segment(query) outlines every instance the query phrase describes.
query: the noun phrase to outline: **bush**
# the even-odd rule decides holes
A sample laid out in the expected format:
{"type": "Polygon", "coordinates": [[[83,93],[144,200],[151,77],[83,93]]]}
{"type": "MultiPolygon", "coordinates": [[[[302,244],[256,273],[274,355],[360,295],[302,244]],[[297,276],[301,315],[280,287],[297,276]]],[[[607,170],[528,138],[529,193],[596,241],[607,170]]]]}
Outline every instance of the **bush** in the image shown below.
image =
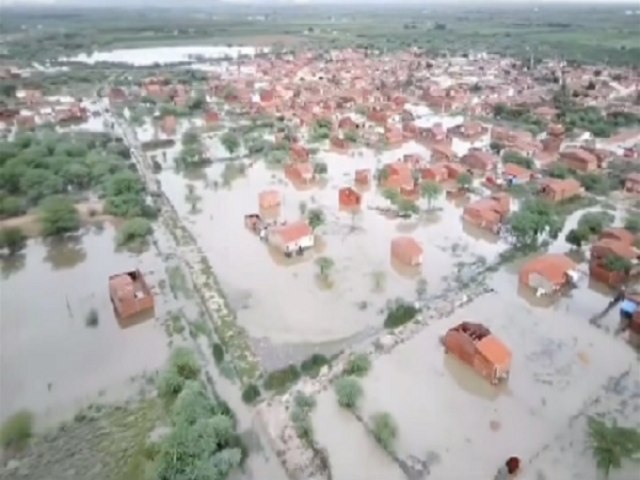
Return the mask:
{"type": "Polygon", "coordinates": [[[11,217],[20,215],[25,213],[24,202],[21,198],[12,196],[4,196],[0,198],[0,217],[11,217]]]}
{"type": "Polygon", "coordinates": [[[99,322],[99,318],[97,310],[95,308],[91,308],[93,309],[90,309],[85,318],[85,325],[89,327],[95,327],[97,326],[99,322]]]}
{"type": "Polygon", "coordinates": [[[600,211],[598,212],[587,212],[581,216],[578,222],[578,229],[587,232],[592,235],[599,235],[606,228],[612,224],[616,217],[612,213],[605,211],[600,211]]]}
{"type": "Polygon", "coordinates": [[[372,432],[374,437],[381,447],[388,452],[392,452],[394,443],[397,436],[397,425],[389,413],[381,412],[382,413],[377,413],[371,416],[372,432]]]}
{"type": "Polygon", "coordinates": [[[315,399],[301,392],[297,392],[294,398],[294,405],[290,414],[290,418],[295,428],[297,435],[303,440],[310,444],[313,442],[313,427],[311,421],[310,414],[316,405],[315,399]]]}
{"type": "Polygon", "coordinates": [[[358,377],[364,377],[369,372],[371,365],[370,359],[366,354],[362,353],[358,353],[350,357],[347,363],[344,371],[346,375],[350,375],[358,377]]]}
{"type": "Polygon", "coordinates": [[[42,232],[44,236],[58,236],[77,231],[80,226],[80,217],[75,207],[70,199],[60,196],[55,196],[47,198],[43,203],[40,216],[42,227],[42,232]]]}
{"type": "Polygon", "coordinates": [[[242,400],[247,404],[251,404],[255,402],[260,396],[261,392],[259,388],[256,384],[250,383],[244,389],[242,393],[242,400]]]}
{"type": "Polygon", "coordinates": [[[224,362],[225,354],[223,346],[219,343],[214,343],[212,347],[212,352],[214,359],[214,360],[218,365],[223,363],[224,362]]]}
{"type": "Polygon", "coordinates": [[[147,219],[141,217],[137,217],[128,220],[123,224],[118,232],[116,241],[118,246],[126,246],[140,243],[145,241],[152,232],[153,230],[151,224],[147,219]]]}
{"type": "Polygon", "coordinates": [[[640,217],[639,215],[635,215],[631,214],[633,215],[628,216],[625,221],[624,228],[628,230],[633,233],[639,233],[640,231],[640,217]]]}
{"type": "Polygon", "coordinates": [[[303,374],[310,377],[314,378],[318,375],[320,371],[324,366],[329,364],[329,360],[326,356],[319,354],[313,354],[312,356],[304,360],[301,364],[300,369],[303,374]]]}
{"type": "Polygon", "coordinates": [[[6,420],[0,429],[0,445],[4,448],[23,448],[32,436],[33,416],[29,411],[23,410],[13,415],[6,420]]]}
{"type": "Polygon", "coordinates": [[[158,385],[159,396],[166,401],[171,401],[177,397],[183,389],[187,381],[197,379],[200,373],[200,368],[192,351],[185,347],[178,347],[171,354],[168,368],[161,374],[158,385]]]}
{"type": "Polygon", "coordinates": [[[401,301],[389,308],[384,323],[384,327],[390,329],[399,327],[413,320],[418,313],[418,309],[414,305],[401,301]]]}
{"type": "Polygon", "coordinates": [[[357,379],[353,377],[342,377],[336,381],[334,387],[338,403],[341,407],[352,410],[356,408],[358,403],[363,395],[363,390],[357,379]]]}
{"type": "Polygon", "coordinates": [[[25,248],[27,238],[20,228],[16,227],[10,227],[0,230],[0,250],[6,250],[10,256],[19,252],[25,248]]]}
{"type": "Polygon", "coordinates": [[[288,367],[269,373],[264,382],[264,389],[271,391],[283,391],[291,384],[300,379],[300,373],[298,369],[295,365],[289,365],[288,367]]]}

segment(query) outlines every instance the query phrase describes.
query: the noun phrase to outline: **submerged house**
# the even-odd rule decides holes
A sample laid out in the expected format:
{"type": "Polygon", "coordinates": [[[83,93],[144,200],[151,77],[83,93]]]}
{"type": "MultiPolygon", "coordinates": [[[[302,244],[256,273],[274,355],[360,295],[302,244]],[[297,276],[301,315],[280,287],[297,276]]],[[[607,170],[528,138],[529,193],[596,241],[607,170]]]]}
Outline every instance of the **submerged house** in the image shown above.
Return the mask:
{"type": "Polygon", "coordinates": [[[412,266],[417,266],[422,264],[423,260],[423,250],[419,243],[414,238],[407,236],[401,236],[392,240],[391,245],[391,254],[392,258],[405,265],[412,266]]]}
{"type": "Polygon", "coordinates": [[[480,228],[485,229],[497,234],[500,230],[502,224],[510,212],[510,197],[504,193],[497,193],[488,198],[483,198],[475,201],[466,206],[463,211],[463,219],[468,222],[480,228]]]}
{"type": "Polygon", "coordinates": [[[632,233],[622,228],[612,228],[604,230],[598,240],[591,247],[589,266],[589,272],[591,277],[612,287],[618,287],[624,284],[630,276],[640,274],[640,251],[633,246],[635,238],[632,233]]]}
{"type": "Polygon", "coordinates": [[[291,223],[274,227],[268,231],[268,240],[269,244],[281,251],[286,256],[292,256],[294,253],[301,254],[306,250],[313,247],[315,243],[315,237],[312,228],[304,221],[298,221],[291,223]]]}
{"type": "Polygon", "coordinates": [[[154,298],[142,274],[139,270],[133,270],[127,272],[109,276],[109,292],[114,308],[119,319],[126,319],[141,313],[150,312],[154,310],[155,305],[154,298]]]}
{"type": "Polygon", "coordinates": [[[266,190],[258,193],[258,200],[260,208],[265,210],[281,206],[281,197],[280,193],[276,190],[266,190]]]}
{"type": "Polygon", "coordinates": [[[360,207],[362,199],[362,195],[351,187],[344,187],[339,190],[339,203],[340,207],[345,208],[355,208],[360,207]]]}
{"type": "Polygon", "coordinates": [[[555,203],[559,202],[583,195],[584,189],[578,181],[572,178],[564,179],[549,178],[541,181],[540,195],[547,200],[555,203]]]}
{"type": "Polygon", "coordinates": [[[448,330],[443,339],[446,354],[451,353],[470,366],[480,375],[493,384],[497,384],[501,381],[509,378],[512,356],[510,349],[487,328],[482,324],[467,322],[463,322],[448,330]]]}
{"type": "Polygon", "coordinates": [[[522,285],[535,289],[538,296],[552,293],[568,285],[574,284],[578,277],[577,264],[565,255],[559,254],[545,254],[528,261],[521,269],[519,275],[519,280],[522,285]]]}
{"type": "Polygon", "coordinates": [[[365,186],[369,185],[371,178],[371,174],[370,170],[366,169],[359,169],[355,171],[354,178],[355,183],[362,186],[365,186]]]}

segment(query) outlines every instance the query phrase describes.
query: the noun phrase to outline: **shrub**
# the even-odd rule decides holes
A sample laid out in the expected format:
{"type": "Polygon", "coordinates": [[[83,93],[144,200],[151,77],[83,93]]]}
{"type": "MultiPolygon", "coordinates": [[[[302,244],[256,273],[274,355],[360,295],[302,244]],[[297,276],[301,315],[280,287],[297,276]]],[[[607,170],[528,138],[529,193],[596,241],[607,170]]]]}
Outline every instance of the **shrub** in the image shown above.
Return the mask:
{"type": "Polygon", "coordinates": [[[371,365],[370,359],[366,354],[362,353],[358,353],[350,357],[346,365],[345,370],[345,374],[354,376],[359,377],[364,377],[369,372],[371,365]]]}
{"type": "Polygon", "coordinates": [[[8,227],[0,230],[0,250],[6,249],[10,256],[19,252],[25,248],[27,238],[20,228],[16,227],[8,227]]]}
{"type": "Polygon", "coordinates": [[[117,238],[117,242],[118,246],[123,246],[135,244],[144,241],[152,232],[152,228],[151,223],[146,219],[141,217],[137,217],[128,220],[123,224],[118,233],[117,238]]]}
{"type": "Polygon", "coordinates": [[[334,387],[336,394],[338,403],[341,407],[352,410],[356,408],[358,403],[363,395],[363,390],[358,380],[353,377],[342,377],[336,381],[334,387]]]}
{"type": "Polygon", "coordinates": [[[381,412],[382,413],[377,413],[371,416],[372,432],[374,437],[381,447],[388,452],[393,452],[393,445],[397,436],[397,425],[389,413],[381,412]]]}
{"type": "Polygon", "coordinates": [[[168,368],[161,374],[158,385],[159,396],[166,401],[171,401],[177,397],[184,388],[187,381],[197,379],[200,373],[200,368],[192,351],[184,347],[178,347],[171,354],[168,368]]]}
{"type": "Polygon", "coordinates": [[[264,382],[264,389],[272,391],[281,391],[286,389],[291,384],[297,381],[300,377],[300,373],[298,369],[295,365],[289,365],[288,367],[274,371],[268,374],[264,382]]]}
{"type": "Polygon", "coordinates": [[[329,364],[329,359],[325,356],[321,354],[313,354],[312,356],[304,360],[301,364],[300,369],[303,374],[310,377],[314,378],[318,375],[320,371],[324,366],[329,364]]]}
{"type": "Polygon", "coordinates": [[[251,404],[255,402],[260,396],[261,392],[259,388],[256,384],[250,383],[244,389],[242,393],[242,400],[247,404],[251,404]]]}
{"type": "Polygon", "coordinates": [[[42,226],[42,232],[44,236],[58,236],[73,232],[78,230],[80,226],[80,217],[73,203],[67,198],[59,196],[55,196],[47,199],[43,202],[40,218],[42,226]]]}
{"type": "Polygon", "coordinates": [[[616,217],[612,213],[605,211],[599,211],[597,212],[587,212],[581,216],[578,222],[578,229],[583,230],[593,235],[599,235],[604,229],[612,224],[616,217]]]}
{"type": "Polygon", "coordinates": [[[6,420],[0,429],[0,445],[4,448],[23,448],[32,436],[33,416],[29,411],[23,410],[13,415],[6,420]]]}
{"type": "Polygon", "coordinates": [[[311,411],[315,408],[316,404],[315,399],[301,392],[297,392],[294,398],[294,405],[290,414],[290,418],[294,425],[297,434],[300,438],[308,443],[313,442],[313,428],[310,417],[311,411]]]}
{"type": "Polygon", "coordinates": [[[0,197],[0,217],[11,217],[20,215],[25,212],[24,202],[21,198],[17,197],[9,196],[0,197]]]}
{"type": "Polygon", "coordinates": [[[167,401],[173,400],[183,389],[186,382],[175,370],[176,369],[169,368],[160,375],[158,386],[158,392],[160,397],[167,401]]]}
{"type": "Polygon", "coordinates": [[[399,301],[388,309],[384,324],[385,327],[390,329],[399,327],[411,321],[418,314],[418,309],[413,305],[403,301],[399,301]]]}
{"type": "Polygon", "coordinates": [[[96,309],[92,308],[93,309],[90,309],[85,318],[85,322],[86,326],[91,327],[95,327],[98,325],[99,319],[98,313],[96,309]]]}
{"type": "Polygon", "coordinates": [[[212,347],[212,353],[215,361],[218,365],[223,363],[224,362],[225,354],[223,346],[219,343],[214,343],[212,347]]]}
{"type": "Polygon", "coordinates": [[[639,233],[640,231],[640,216],[638,215],[631,215],[627,217],[625,221],[624,228],[628,230],[633,233],[639,233]]]}

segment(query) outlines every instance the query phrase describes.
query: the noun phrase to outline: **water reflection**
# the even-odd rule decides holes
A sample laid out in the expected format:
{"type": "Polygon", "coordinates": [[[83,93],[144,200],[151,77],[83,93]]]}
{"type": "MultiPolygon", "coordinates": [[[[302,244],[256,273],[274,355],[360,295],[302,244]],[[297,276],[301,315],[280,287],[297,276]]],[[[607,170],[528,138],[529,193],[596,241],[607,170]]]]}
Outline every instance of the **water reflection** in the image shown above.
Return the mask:
{"type": "Polygon", "coordinates": [[[8,279],[14,274],[21,271],[25,267],[26,261],[26,256],[23,252],[9,256],[0,256],[0,269],[4,280],[8,279]]]}
{"type": "Polygon", "coordinates": [[[558,298],[558,294],[553,294],[537,296],[535,290],[529,287],[518,282],[518,291],[517,289],[518,296],[525,300],[528,304],[534,307],[541,308],[550,308],[557,302],[558,298]]]}
{"type": "Polygon", "coordinates": [[[459,220],[462,222],[464,232],[471,237],[477,240],[481,240],[493,244],[497,244],[499,241],[499,237],[491,232],[474,225],[467,221],[463,219],[459,220]]]}
{"type": "Polygon", "coordinates": [[[456,191],[451,191],[447,190],[445,197],[447,201],[457,208],[464,208],[470,201],[470,197],[463,191],[458,190],[456,191]]]}
{"type": "Polygon", "coordinates": [[[487,400],[494,401],[502,395],[511,395],[507,382],[500,383],[499,385],[493,385],[473,370],[470,366],[463,362],[452,354],[445,354],[443,351],[443,364],[446,372],[462,390],[470,394],[487,400]]]}
{"type": "Polygon", "coordinates": [[[399,275],[405,278],[410,279],[417,279],[421,274],[421,266],[410,266],[398,261],[395,257],[391,256],[391,265],[393,270],[399,275]]]}
{"type": "Polygon", "coordinates": [[[86,251],[84,248],[81,236],[74,236],[61,239],[52,239],[47,242],[47,252],[43,260],[52,266],[54,270],[70,269],[75,267],[85,261],[87,257],[86,251]]]}
{"type": "Polygon", "coordinates": [[[148,310],[132,316],[125,318],[120,318],[116,312],[113,308],[113,313],[118,325],[122,329],[126,329],[146,322],[154,318],[155,314],[155,310],[148,310]]]}

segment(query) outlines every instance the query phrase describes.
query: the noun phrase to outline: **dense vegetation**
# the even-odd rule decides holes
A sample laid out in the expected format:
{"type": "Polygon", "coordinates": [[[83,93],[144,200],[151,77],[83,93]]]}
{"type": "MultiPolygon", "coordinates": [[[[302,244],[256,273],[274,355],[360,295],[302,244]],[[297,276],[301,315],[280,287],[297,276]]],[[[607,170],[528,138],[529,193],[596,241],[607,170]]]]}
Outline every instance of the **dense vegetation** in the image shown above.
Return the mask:
{"type": "Polygon", "coordinates": [[[27,411],[20,411],[10,417],[5,421],[0,429],[0,446],[5,449],[12,448],[23,448],[32,436],[33,418],[32,414],[27,411]]]}
{"type": "Polygon", "coordinates": [[[105,212],[121,217],[147,217],[153,215],[153,211],[145,202],[143,185],[136,173],[130,170],[128,147],[106,135],[92,134],[66,134],[45,130],[37,133],[19,134],[12,142],[6,141],[0,143],[0,217],[9,217],[19,215],[38,205],[51,196],[64,195],[74,200],[82,200],[83,196],[92,191],[105,198],[105,212]]]}

